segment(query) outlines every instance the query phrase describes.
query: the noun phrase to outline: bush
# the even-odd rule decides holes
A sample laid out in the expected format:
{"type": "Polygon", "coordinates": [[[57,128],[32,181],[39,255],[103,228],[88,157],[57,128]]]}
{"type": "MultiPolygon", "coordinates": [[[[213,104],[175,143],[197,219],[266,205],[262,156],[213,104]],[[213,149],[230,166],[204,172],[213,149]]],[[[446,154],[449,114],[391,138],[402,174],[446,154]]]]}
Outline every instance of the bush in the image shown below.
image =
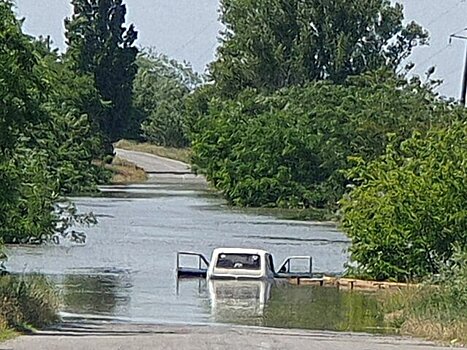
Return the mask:
{"type": "Polygon", "coordinates": [[[437,273],[452,258],[454,246],[458,245],[463,249],[467,249],[467,212],[465,208],[465,199],[467,195],[467,183],[464,178],[467,171],[467,124],[458,122],[452,124],[449,128],[433,129],[424,136],[418,133],[400,144],[390,144],[384,155],[372,162],[366,163],[360,159],[358,164],[349,174],[349,178],[360,184],[342,202],[343,223],[342,227],[352,240],[351,257],[366,276],[379,280],[386,279],[411,280],[437,273]]]}
{"type": "Polygon", "coordinates": [[[0,276],[0,323],[5,322],[9,327],[20,330],[30,326],[35,327],[43,327],[54,323],[59,320],[58,313],[59,300],[54,288],[46,278],[38,275],[24,277],[8,276],[0,276]]]}
{"type": "Polygon", "coordinates": [[[336,85],[324,82],[318,82],[302,87],[284,89],[271,95],[258,94],[255,90],[244,91],[235,100],[213,99],[205,105],[206,96],[201,95],[199,101],[206,114],[195,126],[192,145],[195,165],[202,172],[221,190],[232,204],[244,206],[317,207],[336,207],[348,183],[341,171],[350,168],[349,156],[359,156],[368,161],[374,159],[383,153],[389,140],[387,134],[397,134],[398,141],[408,138],[415,129],[425,132],[430,125],[447,123],[448,117],[457,118],[457,110],[446,116],[452,107],[434,100],[434,96],[418,82],[406,83],[395,78],[390,74],[382,71],[349,80],[346,85],[336,85]]]}

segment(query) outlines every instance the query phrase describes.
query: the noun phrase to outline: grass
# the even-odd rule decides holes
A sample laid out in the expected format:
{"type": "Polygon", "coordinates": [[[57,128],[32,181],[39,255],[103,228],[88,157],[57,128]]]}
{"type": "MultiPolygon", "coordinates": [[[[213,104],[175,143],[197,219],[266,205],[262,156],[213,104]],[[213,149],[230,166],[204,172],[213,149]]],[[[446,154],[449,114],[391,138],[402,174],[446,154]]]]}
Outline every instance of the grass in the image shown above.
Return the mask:
{"type": "Polygon", "coordinates": [[[382,301],[387,312],[389,322],[399,329],[401,333],[462,346],[467,344],[467,253],[457,252],[449,265],[442,268],[439,276],[428,281],[419,288],[408,288],[386,296],[382,301]]]}
{"type": "Polygon", "coordinates": [[[401,335],[408,335],[451,344],[460,346],[467,345],[467,315],[459,317],[454,315],[460,311],[465,313],[465,310],[459,309],[457,303],[451,303],[447,308],[440,305],[434,300],[447,292],[433,287],[425,286],[423,287],[402,289],[396,292],[387,292],[381,296],[381,302],[386,314],[386,320],[389,326],[397,329],[401,335]]]}
{"type": "Polygon", "coordinates": [[[20,334],[16,331],[8,327],[6,324],[2,323],[1,325],[0,323],[0,343],[14,338],[20,334]]]}
{"type": "Polygon", "coordinates": [[[58,312],[59,304],[59,297],[54,287],[47,278],[39,275],[25,276],[17,276],[8,275],[4,276],[0,276],[0,342],[16,336],[20,332],[31,331],[32,329],[44,327],[53,324],[59,320],[58,312]]]}
{"type": "Polygon", "coordinates": [[[111,164],[104,165],[106,169],[111,171],[113,175],[110,181],[113,184],[117,184],[140,183],[146,181],[148,177],[144,170],[133,163],[118,157],[115,157],[111,164]]]}
{"type": "Polygon", "coordinates": [[[113,145],[117,148],[133,151],[143,152],[175,160],[181,161],[186,163],[190,163],[191,155],[191,150],[188,148],[183,149],[159,146],[148,143],[139,143],[134,141],[126,140],[121,140],[113,145]]]}

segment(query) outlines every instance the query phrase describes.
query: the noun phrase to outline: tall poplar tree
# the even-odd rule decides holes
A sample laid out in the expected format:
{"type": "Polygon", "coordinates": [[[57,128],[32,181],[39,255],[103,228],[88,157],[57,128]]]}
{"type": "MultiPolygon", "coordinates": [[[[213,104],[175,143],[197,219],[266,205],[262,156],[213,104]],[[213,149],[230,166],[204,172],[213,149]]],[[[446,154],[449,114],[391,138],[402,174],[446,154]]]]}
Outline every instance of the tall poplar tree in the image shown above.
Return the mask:
{"type": "Polygon", "coordinates": [[[121,0],[72,0],[74,11],[72,17],[65,20],[66,34],[68,48],[66,56],[74,71],[80,74],[91,75],[94,79],[95,85],[106,106],[102,110],[92,111],[91,116],[100,129],[107,142],[112,142],[131,134],[138,134],[138,125],[133,124],[132,95],[133,81],[137,72],[136,59],[138,51],[134,44],[137,37],[137,32],[133,25],[125,26],[126,7],[121,0]]]}
{"type": "Polygon", "coordinates": [[[219,91],[228,96],[236,95],[240,91],[249,87],[270,91],[293,85],[298,85],[317,80],[327,80],[340,84],[350,75],[356,75],[385,66],[395,68],[409,56],[414,46],[426,43],[427,33],[416,23],[403,24],[403,6],[386,0],[221,0],[221,20],[225,28],[221,37],[222,43],[218,50],[217,59],[210,67],[211,74],[219,91]]]}

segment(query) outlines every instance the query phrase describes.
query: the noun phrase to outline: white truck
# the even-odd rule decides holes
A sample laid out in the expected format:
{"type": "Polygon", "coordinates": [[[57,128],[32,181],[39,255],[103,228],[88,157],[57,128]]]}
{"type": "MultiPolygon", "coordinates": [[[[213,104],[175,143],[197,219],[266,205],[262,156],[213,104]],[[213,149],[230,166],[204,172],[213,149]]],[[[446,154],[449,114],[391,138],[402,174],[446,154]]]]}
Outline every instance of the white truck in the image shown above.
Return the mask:
{"type": "Polygon", "coordinates": [[[267,302],[270,298],[272,285],[277,284],[277,279],[296,278],[312,278],[312,258],[308,256],[293,256],[285,259],[278,270],[275,270],[272,254],[267,251],[260,249],[232,248],[215,248],[212,253],[210,261],[200,253],[190,252],[178,252],[177,257],[177,278],[205,278],[208,287],[212,316],[219,322],[229,322],[238,318],[246,317],[251,318],[262,316],[267,302]],[[192,264],[187,266],[182,261],[190,259],[192,264]]]}
{"type": "Polygon", "coordinates": [[[217,248],[213,251],[210,262],[202,254],[191,252],[177,252],[177,278],[205,277],[209,280],[221,279],[238,280],[273,280],[279,278],[313,278],[311,256],[294,256],[286,258],[278,270],[275,270],[272,255],[267,251],[260,249],[232,248],[217,248]],[[198,259],[197,266],[182,266],[182,259],[187,256],[191,256],[198,259]],[[293,266],[299,266],[299,270],[293,272],[293,266]]]}

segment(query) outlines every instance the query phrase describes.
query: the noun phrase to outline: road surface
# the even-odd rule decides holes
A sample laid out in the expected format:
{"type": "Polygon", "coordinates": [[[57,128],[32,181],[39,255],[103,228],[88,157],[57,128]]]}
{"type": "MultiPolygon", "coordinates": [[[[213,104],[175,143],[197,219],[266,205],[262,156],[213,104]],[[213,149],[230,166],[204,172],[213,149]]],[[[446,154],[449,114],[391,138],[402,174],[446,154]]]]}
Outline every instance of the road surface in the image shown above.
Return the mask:
{"type": "Polygon", "coordinates": [[[204,176],[194,174],[188,164],[178,161],[154,155],[141,152],[124,150],[122,149],[115,149],[116,155],[121,158],[129,161],[144,169],[149,176],[148,183],[189,183],[198,186],[207,187],[207,183],[204,176]]]}
{"type": "Polygon", "coordinates": [[[61,331],[53,331],[31,336],[24,336],[0,345],[0,350],[88,350],[92,349],[107,350],[140,350],[144,349],[209,350],[213,349],[234,350],[256,349],[299,350],[435,350],[450,349],[429,343],[408,338],[376,336],[361,334],[274,329],[251,327],[225,326],[160,326],[138,325],[115,325],[103,327],[80,329],[65,329],[61,331]]]}
{"type": "Polygon", "coordinates": [[[185,163],[178,161],[161,157],[154,155],[141,152],[131,151],[116,148],[115,151],[117,156],[132,162],[144,169],[147,173],[160,174],[181,174],[179,175],[187,174],[191,174],[191,170],[189,165],[185,163]]]}

